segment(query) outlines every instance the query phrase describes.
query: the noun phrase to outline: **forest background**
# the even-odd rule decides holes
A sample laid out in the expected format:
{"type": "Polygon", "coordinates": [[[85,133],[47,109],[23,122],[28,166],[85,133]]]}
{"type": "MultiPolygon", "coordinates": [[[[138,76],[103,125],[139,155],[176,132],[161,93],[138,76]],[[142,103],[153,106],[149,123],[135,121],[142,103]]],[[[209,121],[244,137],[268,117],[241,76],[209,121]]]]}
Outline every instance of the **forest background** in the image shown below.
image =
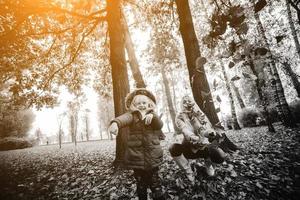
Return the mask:
{"type": "MultiPolygon", "coordinates": [[[[157,111],[165,122],[164,131],[173,133],[177,131],[174,125],[175,114],[180,110],[180,98],[186,94],[193,95],[198,105],[205,113],[213,125],[236,130],[247,127],[266,126],[269,132],[276,132],[276,124],[280,124],[288,130],[296,127],[300,117],[300,92],[299,73],[300,46],[299,42],[300,4],[298,0],[253,0],[249,1],[239,0],[192,0],[157,0],[153,1],[117,0],[113,1],[91,0],[11,1],[1,0],[0,6],[0,148],[4,150],[27,147],[35,145],[55,144],[72,143],[97,139],[114,139],[105,131],[111,119],[125,112],[124,100],[127,93],[137,87],[145,87],[154,92],[158,102],[157,111]],[[50,114],[45,110],[55,113],[51,119],[41,120],[37,117],[50,114]],[[46,133],[41,127],[51,123],[53,127],[51,133],[46,133]]],[[[125,133],[116,137],[116,155],[115,164],[121,162],[124,151],[123,142],[126,130],[121,130],[125,133]]]]}
{"type": "Polygon", "coordinates": [[[27,136],[30,129],[31,136],[41,144],[58,142],[60,137],[62,141],[87,140],[91,137],[98,138],[108,138],[106,127],[115,114],[124,112],[123,96],[136,87],[147,87],[155,93],[158,99],[158,110],[166,123],[166,131],[174,130],[173,122],[182,96],[192,92],[197,102],[214,124],[221,122],[227,128],[253,126],[257,118],[269,124],[268,114],[272,121],[281,121],[290,127],[291,115],[286,103],[299,108],[299,54],[300,50],[298,37],[299,27],[298,8],[294,1],[206,1],[177,1],[157,1],[145,2],[125,1],[118,4],[113,3],[112,8],[104,1],[73,1],[21,1],[14,2],[2,1],[1,22],[1,138],[12,136],[20,137],[27,136]],[[37,123],[32,127],[35,111],[46,107],[54,109],[47,119],[48,112],[44,112],[44,120],[36,119],[37,123]],[[50,127],[45,133],[38,127],[46,124],[50,127]]]}

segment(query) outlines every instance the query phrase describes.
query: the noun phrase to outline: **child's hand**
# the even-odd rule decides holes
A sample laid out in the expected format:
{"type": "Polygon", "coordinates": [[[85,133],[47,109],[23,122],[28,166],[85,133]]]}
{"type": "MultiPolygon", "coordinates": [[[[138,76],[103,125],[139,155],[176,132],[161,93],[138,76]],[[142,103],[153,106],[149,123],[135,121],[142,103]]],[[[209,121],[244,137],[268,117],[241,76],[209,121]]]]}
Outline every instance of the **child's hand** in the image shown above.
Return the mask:
{"type": "Polygon", "coordinates": [[[145,120],[145,125],[150,125],[152,121],[153,117],[153,114],[151,113],[147,114],[146,113],[145,120]]]}
{"type": "Polygon", "coordinates": [[[110,133],[111,134],[117,135],[119,129],[117,124],[118,123],[114,122],[109,126],[108,130],[110,133]]]}
{"type": "Polygon", "coordinates": [[[200,141],[200,137],[195,135],[191,135],[190,138],[191,145],[192,144],[198,144],[200,141]]]}

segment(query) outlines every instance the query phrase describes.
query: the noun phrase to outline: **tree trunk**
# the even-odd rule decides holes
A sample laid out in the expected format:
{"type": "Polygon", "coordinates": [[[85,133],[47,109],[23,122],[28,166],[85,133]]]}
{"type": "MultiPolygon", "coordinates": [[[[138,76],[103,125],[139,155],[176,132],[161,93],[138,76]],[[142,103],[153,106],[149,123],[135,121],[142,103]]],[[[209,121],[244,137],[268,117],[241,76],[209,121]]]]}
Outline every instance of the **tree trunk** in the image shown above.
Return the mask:
{"type": "Polygon", "coordinates": [[[242,98],[238,89],[235,85],[234,82],[231,82],[231,85],[236,95],[236,97],[238,101],[239,105],[241,109],[245,108],[245,104],[242,98]]]}
{"type": "Polygon", "coordinates": [[[249,59],[250,67],[250,68],[252,72],[256,77],[255,82],[257,91],[259,98],[259,103],[263,108],[263,113],[262,113],[266,121],[266,123],[268,127],[269,132],[275,132],[275,129],[270,118],[270,116],[267,106],[268,108],[268,102],[264,92],[263,93],[262,87],[266,86],[265,85],[264,78],[261,70],[260,73],[255,67],[252,58],[249,59]]]}
{"type": "Polygon", "coordinates": [[[292,15],[289,3],[288,4],[288,0],[285,0],[286,7],[287,9],[288,19],[292,34],[295,44],[296,50],[300,58],[300,46],[299,41],[297,35],[296,29],[292,18],[292,15]]]}
{"type": "Polygon", "coordinates": [[[300,24],[300,8],[299,1],[297,0],[288,0],[288,1],[292,7],[296,10],[298,19],[299,26],[300,24]]]}
{"type": "Polygon", "coordinates": [[[225,83],[225,84],[229,97],[231,108],[232,122],[232,126],[234,130],[239,130],[241,129],[239,124],[237,120],[236,112],[234,102],[232,93],[228,79],[227,75],[225,71],[225,68],[222,62],[221,61],[222,72],[224,77],[225,83]]]}
{"type": "Polygon", "coordinates": [[[296,127],[296,123],[294,118],[292,114],[286,99],[285,96],[284,91],[281,80],[278,73],[276,66],[273,66],[273,71],[272,71],[275,78],[275,84],[280,102],[282,108],[283,114],[282,119],[283,117],[283,124],[288,127],[296,127]]]}
{"type": "Polygon", "coordinates": [[[177,10],[179,18],[180,24],[180,32],[182,36],[189,75],[190,82],[194,98],[199,107],[200,107],[207,116],[210,121],[213,125],[219,125],[220,123],[213,102],[212,97],[207,79],[204,68],[204,62],[198,62],[201,57],[200,49],[194,28],[193,22],[189,5],[188,0],[176,0],[177,10]]]}
{"type": "Polygon", "coordinates": [[[265,46],[267,47],[268,51],[267,56],[271,59],[271,63],[270,64],[266,63],[267,70],[271,72],[273,76],[274,80],[275,81],[271,81],[273,88],[274,86],[274,94],[276,100],[277,98],[276,105],[277,111],[284,125],[284,126],[291,127],[295,127],[296,125],[294,118],[292,115],[287,102],[284,94],[284,90],[277,70],[275,62],[270,50],[270,46],[268,42],[266,37],[264,28],[263,27],[258,13],[254,13],[254,16],[258,26],[258,30],[259,34],[261,37],[265,46]]]}
{"type": "Polygon", "coordinates": [[[161,70],[159,71],[161,71],[162,79],[164,87],[166,97],[169,110],[169,111],[171,118],[173,126],[175,132],[179,131],[176,125],[175,121],[176,113],[173,105],[171,93],[168,79],[167,78],[166,73],[164,67],[165,66],[161,66],[161,70]]]}
{"type": "MultiPolygon", "coordinates": [[[[124,33],[121,22],[121,0],[115,0],[113,1],[107,0],[107,17],[108,27],[110,42],[110,61],[112,69],[113,95],[114,100],[115,116],[118,116],[126,112],[125,105],[125,98],[129,91],[129,84],[127,70],[126,65],[125,54],[124,33]]],[[[116,140],[116,157],[114,163],[117,166],[123,163],[124,159],[125,150],[126,146],[125,140],[129,129],[121,129],[118,134],[116,140]]]]}
{"type": "Polygon", "coordinates": [[[82,130],[80,133],[81,133],[81,141],[84,141],[84,138],[82,130]]]}
{"type": "Polygon", "coordinates": [[[75,124],[74,131],[74,143],[76,147],[77,145],[77,137],[78,123],[78,114],[76,113],[74,117],[74,123],[75,121],[74,126],[75,124]]]}
{"type": "MultiPolygon", "coordinates": [[[[100,120],[98,127],[99,127],[100,139],[101,141],[103,139],[102,128],[102,124],[100,119],[99,122],[100,120]]],[[[109,138],[108,137],[108,139],[109,139],[109,138]]]]}
{"type": "Polygon", "coordinates": [[[89,141],[89,124],[88,117],[86,114],[85,118],[86,130],[86,140],[89,141]]]}
{"type": "Polygon", "coordinates": [[[288,62],[284,62],[283,65],[283,69],[286,73],[289,78],[290,78],[293,85],[297,93],[297,95],[300,99],[300,83],[298,79],[298,75],[293,71],[289,63],[288,62]]]}
{"type": "Polygon", "coordinates": [[[169,113],[168,105],[167,107],[165,102],[164,101],[165,107],[164,105],[165,110],[164,108],[166,115],[166,121],[168,132],[171,132],[170,124],[169,115],[170,111],[169,113]]]}
{"type": "Polygon", "coordinates": [[[125,46],[129,61],[130,66],[134,80],[135,80],[136,86],[138,88],[146,88],[146,84],[145,83],[139,67],[139,66],[135,53],[134,47],[130,34],[128,27],[128,25],[124,14],[123,13],[122,19],[122,23],[124,31],[125,37],[125,46]]]}
{"type": "Polygon", "coordinates": [[[173,95],[173,100],[175,112],[177,110],[176,95],[175,89],[176,81],[175,83],[173,76],[174,78],[174,74],[172,72],[171,75],[171,80],[172,84],[171,84],[173,95]]]}
{"type": "Polygon", "coordinates": [[[74,143],[75,141],[75,127],[74,116],[72,115],[70,115],[70,120],[69,118],[70,122],[70,130],[69,128],[71,137],[71,142],[74,143]]]}
{"type": "Polygon", "coordinates": [[[59,141],[59,147],[61,150],[62,142],[62,133],[61,122],[59,125],[59,133],[58,137],[59,141]]]}

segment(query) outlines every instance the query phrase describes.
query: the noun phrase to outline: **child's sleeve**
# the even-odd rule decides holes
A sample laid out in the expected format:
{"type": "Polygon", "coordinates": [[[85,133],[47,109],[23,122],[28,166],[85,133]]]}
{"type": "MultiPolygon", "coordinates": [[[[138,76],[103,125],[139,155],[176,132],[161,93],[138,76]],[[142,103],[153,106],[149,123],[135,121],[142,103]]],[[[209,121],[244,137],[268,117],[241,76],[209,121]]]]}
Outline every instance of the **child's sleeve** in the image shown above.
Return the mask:
{"type": "Polygon", "coordinates": [[[198,113],[198,119],[200,120],[200,124],[202,125],[201,129],[202,129],[201,131],[203,136],[208,138],[211,137],[211,133],[212,134],[214,135],[216,131],[215,131],[207,117],[204,113],[198,113]]]}
{"type": "Polygon", "coordinates": [[[191,136],[195,136],[195,135],[190,129],[185,122],[183,114],[181,114],[181,113],[177,115],[175,119],[175,123],[178,128],[187,140],[190,140],[191,138],[191,136]]]}
{"type": "Polygon", "coordinates": [[[119,128],[122,128],[127,126],[131,124],[133,120],[133,118],[132,113],[126,112],[128,113],[125,113],[117,117],[110,122],[110,124],[114,122],[116,122],[119,128]]]}
{"type": "Polygon", "coordinates": [[[152,113],[153,115],[152,124],[151,122],[152,127],[156,130],[160,130],[163,126],[163,123],[161,119],[156,113],[152,113]]]}

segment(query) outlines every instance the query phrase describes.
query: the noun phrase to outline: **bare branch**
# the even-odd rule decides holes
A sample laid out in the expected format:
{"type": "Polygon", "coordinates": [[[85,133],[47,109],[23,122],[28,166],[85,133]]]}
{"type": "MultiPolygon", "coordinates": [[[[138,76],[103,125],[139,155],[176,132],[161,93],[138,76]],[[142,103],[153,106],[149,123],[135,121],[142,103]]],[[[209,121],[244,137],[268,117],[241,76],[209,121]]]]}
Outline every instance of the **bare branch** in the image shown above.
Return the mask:
{"type": "Polygon", "coordinates": [[[95,15],[100,15],[106,12],[106,9],[102,9],[94,12],[88,15],[81,14],[76,12],[65,9],[58,7],[52,7],[50,10],[62,12],[67,14],[81,18],[90,19],[95,19],[99,17],[96,16],[95,18],[95,15]]]}
{"type": "Polygon", "coordinates": [[[145,11],[145,9],[139,5],[134,2],[130,0],[126,0],[123,2],[125,2],[136,7],[137,8],[141,11],[145,11]]]}
{"type": "Polygon", "coordinates": [[[43,55],[41,61],[40,59],[40,63],[39,61],[37,65],[40,65],[47,57],[48,59],[48,57],[50,54],[57,40],[57,38],[56,36],[53,42],[45,54],[43,55]]]}
{"type": "Polygon", "coordinates": [[[53,29],[53,31],[49,31],[37,33],[28,34],[22,35],[20,35],[18,36],[25,37],[37,36],[44,35],[53,34],[58,35],[66,32],[67,31],[68,31],[75,28],[78,24],[79,26],[79,23],[78,23],[74,26],[63,29],[54,31],[53,29]]]}

